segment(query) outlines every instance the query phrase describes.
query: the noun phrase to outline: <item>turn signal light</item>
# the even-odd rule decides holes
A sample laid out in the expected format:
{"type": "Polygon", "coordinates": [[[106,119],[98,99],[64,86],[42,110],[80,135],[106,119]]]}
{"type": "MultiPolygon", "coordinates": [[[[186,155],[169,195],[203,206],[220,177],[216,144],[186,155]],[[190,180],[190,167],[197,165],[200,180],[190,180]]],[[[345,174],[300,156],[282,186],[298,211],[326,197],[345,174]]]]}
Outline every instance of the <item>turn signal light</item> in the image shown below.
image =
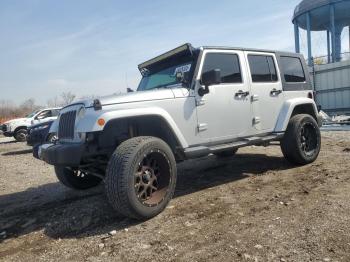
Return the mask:
{"type": "Polygon", "coordinates": [[[99,118],[97,122],[99,126],[104,126],[105,124],[105,120],[102,118],[100,118],[100,120],[99,118]]]}

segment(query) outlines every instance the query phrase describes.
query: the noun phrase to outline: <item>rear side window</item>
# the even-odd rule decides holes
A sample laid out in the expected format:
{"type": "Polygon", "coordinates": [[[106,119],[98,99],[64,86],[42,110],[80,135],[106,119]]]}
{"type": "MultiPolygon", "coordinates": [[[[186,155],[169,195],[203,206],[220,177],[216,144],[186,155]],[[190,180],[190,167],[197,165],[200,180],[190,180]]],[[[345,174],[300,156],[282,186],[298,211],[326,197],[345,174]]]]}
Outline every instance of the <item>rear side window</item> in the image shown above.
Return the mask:
{"type": "Polygon", "coordinates": [[[35,118],[40,119],[44,119],[48,117],[51,117],[52,115],[52,114],[51,110],[45,110],[47,111],[43,111],[35,118]]]}
{"type": "Polygon", "coordinates": [[[208,53],[207,55],[206,53],[205,61],[203,67],[202,73],[203,73],[216,69],[220,69],[221,71],[221,82],[224,83],[242,83],[242,76],[240,68],[239,59],[237,55],[236,54],[214,53],[208,53]]]}
{"type": "Polygon", "coordinates": [[[272,56],[256,55],[248,55],[248,59],[253,82],[275,82],[278,80],[276,68],[273,57],[272,56]]]}
{"type": "Polygon", "coordinates": [[[281,62],[282,70],[284,74],[285,81],[288,82],[305,82],[305,76],[302,64],[299,58],[293,57],[285,57],[281,56],[280,60],[281,62]]]}

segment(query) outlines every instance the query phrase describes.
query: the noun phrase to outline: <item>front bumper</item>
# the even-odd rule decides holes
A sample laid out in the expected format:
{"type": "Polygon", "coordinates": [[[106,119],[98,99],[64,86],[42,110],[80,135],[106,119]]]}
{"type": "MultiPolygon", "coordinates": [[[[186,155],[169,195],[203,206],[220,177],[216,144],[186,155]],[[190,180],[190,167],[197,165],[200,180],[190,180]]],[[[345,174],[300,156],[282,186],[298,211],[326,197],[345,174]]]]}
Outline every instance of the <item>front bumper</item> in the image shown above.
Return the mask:
{"type": "Polygon", "coordinates": [[[317,122],[319,127],[322,127],[323,123],[323,120],[321,116],[319,115],[317,115],[317,122]]]}
{"type": "Polygon", "coordinates": [[[73,144],[46,144],[39,146],[38,151],[38,157],[47,163],[51,165],[58,166],[62,166],[77,167],[80,165],[83,154],[85,150],[85,144],[79,144],[75,143],[73,144]]]}
{"type": "Polygon", "coordinates": [[[42,144],[45,143],[47,135],[47,131],[46,130],[42,130],[38,131],[31,130],[27,136],[27,145],[32,146],[34,146],[38,144],[42,144]]]}
{"type": "Polygon", "coordinates": [[[1,125],[0,126],[0,131],[2,131],[5,136],[13,136],[13,131],[12,133],[10,129],[9,131],[9,127],[5,124],[1,125]]]}
{"type": "Polygon", "coordinates": [[[3,135],[6,137],[13,137],[14,135],[14,133],[12,132],[6,132],[8,131],[4,132],[3,131],[3,135]]]}

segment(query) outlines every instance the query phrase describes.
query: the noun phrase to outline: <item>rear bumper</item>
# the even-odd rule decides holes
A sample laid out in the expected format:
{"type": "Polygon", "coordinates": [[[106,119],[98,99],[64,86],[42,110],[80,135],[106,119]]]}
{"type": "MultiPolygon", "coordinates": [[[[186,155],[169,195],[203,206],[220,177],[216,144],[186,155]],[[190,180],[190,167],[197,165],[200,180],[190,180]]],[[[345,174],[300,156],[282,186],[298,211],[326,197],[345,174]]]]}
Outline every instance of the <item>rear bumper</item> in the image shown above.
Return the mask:
{"type": "Polygon", "coordinates": [[[38,155],[40,159],[51,165],[58,166],[63,166],[76,167],[80,165],[83,154],[85,150],[85,144],[45,144],[38,147],[38,155]]]}

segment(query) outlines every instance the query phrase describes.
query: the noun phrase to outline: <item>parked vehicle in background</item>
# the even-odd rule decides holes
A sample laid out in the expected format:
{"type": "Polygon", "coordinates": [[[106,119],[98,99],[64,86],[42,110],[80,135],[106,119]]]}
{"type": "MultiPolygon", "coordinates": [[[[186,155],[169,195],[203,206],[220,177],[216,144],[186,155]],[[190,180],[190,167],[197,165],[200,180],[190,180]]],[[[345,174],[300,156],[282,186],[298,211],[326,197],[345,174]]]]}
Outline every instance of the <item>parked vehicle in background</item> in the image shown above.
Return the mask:
{"type": "Polygon", "coordinates": [[[29,127],[28,128],[27,143],[29,146],[33,146],[44,143],[49,142],[53,143],[57,138],[57,137],[56,133],[49,133],[52,123],[56,120],[51,120],[46,122],[37,124],[29,127]]]}
{"type": "Polygon", "coordinates": [[[1,128],[3,132],[4,136],[10,137],[14,137],[18,142],[22,142],[26,141],[29,126],[38,124],[57,119],[59,112],[60,108],[48,108],[35,111],[23,118],[19,118],[8,121],[3,124],[1,128]]]}
{"type": "Polygon", "coordinates": [[[45,144],[39,147],[39,157],[54,166],[57,177],[66,186],[77,189],[87,189],[97,185],[104,179],[107,196],[111,204],[120,214],[137,219],[147,219],[160,213],[166,206],[174,194],[177,176],[176,163],[184,160],[206,156],[212,153],[219,157],[233,156],[238,148],[251,145],[267,146],[271,141],[280,141],[282,151],[286,159],[294,164],[301,165],[313,162],[319,154],[321,143],[319,127],[321,120],[314,100],[308,69],[303,56],[299,54],[241,48],[213,47],[193,48],[189,43],[139,65],[142,79],[136,92],[92,100],[77,102],[62,109],[58,120],[53,123],[50,132],[57,132],[58,140],[55,144],[45,144]]]}

